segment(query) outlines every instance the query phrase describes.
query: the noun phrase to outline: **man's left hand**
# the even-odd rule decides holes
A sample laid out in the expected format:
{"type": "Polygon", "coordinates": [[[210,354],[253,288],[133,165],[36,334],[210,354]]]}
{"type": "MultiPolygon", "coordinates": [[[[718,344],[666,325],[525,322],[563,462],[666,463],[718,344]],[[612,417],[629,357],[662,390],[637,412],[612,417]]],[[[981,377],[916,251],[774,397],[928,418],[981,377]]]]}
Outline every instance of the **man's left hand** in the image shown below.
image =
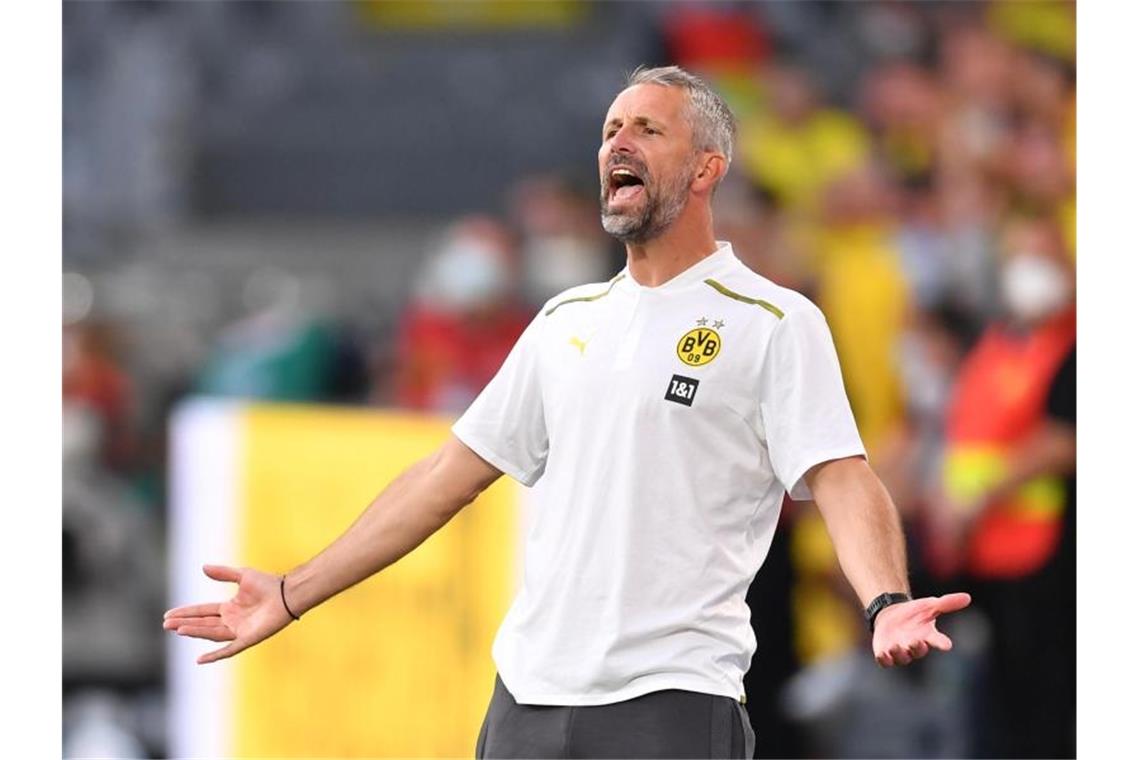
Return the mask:
{"type": "Polygon", "coordinates": [[[936,629],[936,620],[942,614],[962,610],[972,602],[968,593],[953,593],[937,597],[928,597],[891,605],[882,610],[875,619],[873,640],[872,645],[876,661],[883,667],[908,664],[926,655],[932,648],[948,652],[952,647],[952,639],[936,629]]]}

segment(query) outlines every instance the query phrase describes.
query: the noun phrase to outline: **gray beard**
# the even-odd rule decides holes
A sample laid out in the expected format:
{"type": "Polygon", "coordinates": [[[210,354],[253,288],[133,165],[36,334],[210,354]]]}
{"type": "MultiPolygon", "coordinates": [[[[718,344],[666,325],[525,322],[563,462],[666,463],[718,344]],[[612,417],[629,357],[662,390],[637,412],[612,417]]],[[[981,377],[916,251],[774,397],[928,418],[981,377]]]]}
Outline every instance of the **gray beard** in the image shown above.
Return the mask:
{"type": "Polygon", "coordinates": [[[605,198],[606,187],[602,191],[601,223],[607,233],[624,243],[644,243],[657,237],[669,228],[684,208],[688,198],[689,173],[686,169],[680,173],[675,182],[664,187],[659,195],[651,193],[649,185],[645,185],[646,201],[640,213],[632,213],[622,214],[611,212],[605,198]]]}

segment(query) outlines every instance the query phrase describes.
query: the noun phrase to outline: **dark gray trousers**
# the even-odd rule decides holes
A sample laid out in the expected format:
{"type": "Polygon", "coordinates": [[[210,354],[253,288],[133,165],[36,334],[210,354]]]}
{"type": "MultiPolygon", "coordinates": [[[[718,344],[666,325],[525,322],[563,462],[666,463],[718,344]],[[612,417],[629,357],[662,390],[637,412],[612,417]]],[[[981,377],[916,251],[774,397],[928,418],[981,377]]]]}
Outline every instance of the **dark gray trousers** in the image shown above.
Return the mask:
{"type": "Polygon", "coordinates": [[[519,705],[497,675],[494,692],[476,744],[476,758],[753,758],[755,736],[745,708],[733,698],[680,690],[658,691],[618,703],[592,706],[519,705]]]}

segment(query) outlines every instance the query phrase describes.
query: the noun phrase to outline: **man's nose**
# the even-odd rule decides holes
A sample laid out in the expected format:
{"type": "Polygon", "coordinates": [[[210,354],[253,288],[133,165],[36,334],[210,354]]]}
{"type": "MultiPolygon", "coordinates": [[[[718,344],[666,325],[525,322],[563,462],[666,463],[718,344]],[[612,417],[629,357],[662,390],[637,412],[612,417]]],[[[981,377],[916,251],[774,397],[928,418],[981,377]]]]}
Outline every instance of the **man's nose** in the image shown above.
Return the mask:
{"type": "Polygon", "coordinates": [[[621,127],[614,135],[611,139],[610,143],[611,151],[628,154],[634,152],[634,146],[631,133],[626,127],[621,127]]]}

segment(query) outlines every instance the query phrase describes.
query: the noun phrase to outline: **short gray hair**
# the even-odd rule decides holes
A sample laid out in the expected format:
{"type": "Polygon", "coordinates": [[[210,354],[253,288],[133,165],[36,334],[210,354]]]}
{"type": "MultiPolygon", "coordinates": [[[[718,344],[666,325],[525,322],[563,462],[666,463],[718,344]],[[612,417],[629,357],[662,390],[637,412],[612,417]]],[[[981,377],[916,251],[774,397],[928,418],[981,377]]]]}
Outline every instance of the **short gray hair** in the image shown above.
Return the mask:
{"type": "Polygon", "coordinates": [[[723,98],[702,79],[677,66],[670,66],[651,68],[640,66],[627,77],[627,88],[637,85],[648,84],[682,88],[686,91],[688,103],[688,116],[693,132],[694,147],[699,150],[713,150],[723,153],[727,162],[731,164],[734,140],[737,132],[736,119],[723,98]]]}

